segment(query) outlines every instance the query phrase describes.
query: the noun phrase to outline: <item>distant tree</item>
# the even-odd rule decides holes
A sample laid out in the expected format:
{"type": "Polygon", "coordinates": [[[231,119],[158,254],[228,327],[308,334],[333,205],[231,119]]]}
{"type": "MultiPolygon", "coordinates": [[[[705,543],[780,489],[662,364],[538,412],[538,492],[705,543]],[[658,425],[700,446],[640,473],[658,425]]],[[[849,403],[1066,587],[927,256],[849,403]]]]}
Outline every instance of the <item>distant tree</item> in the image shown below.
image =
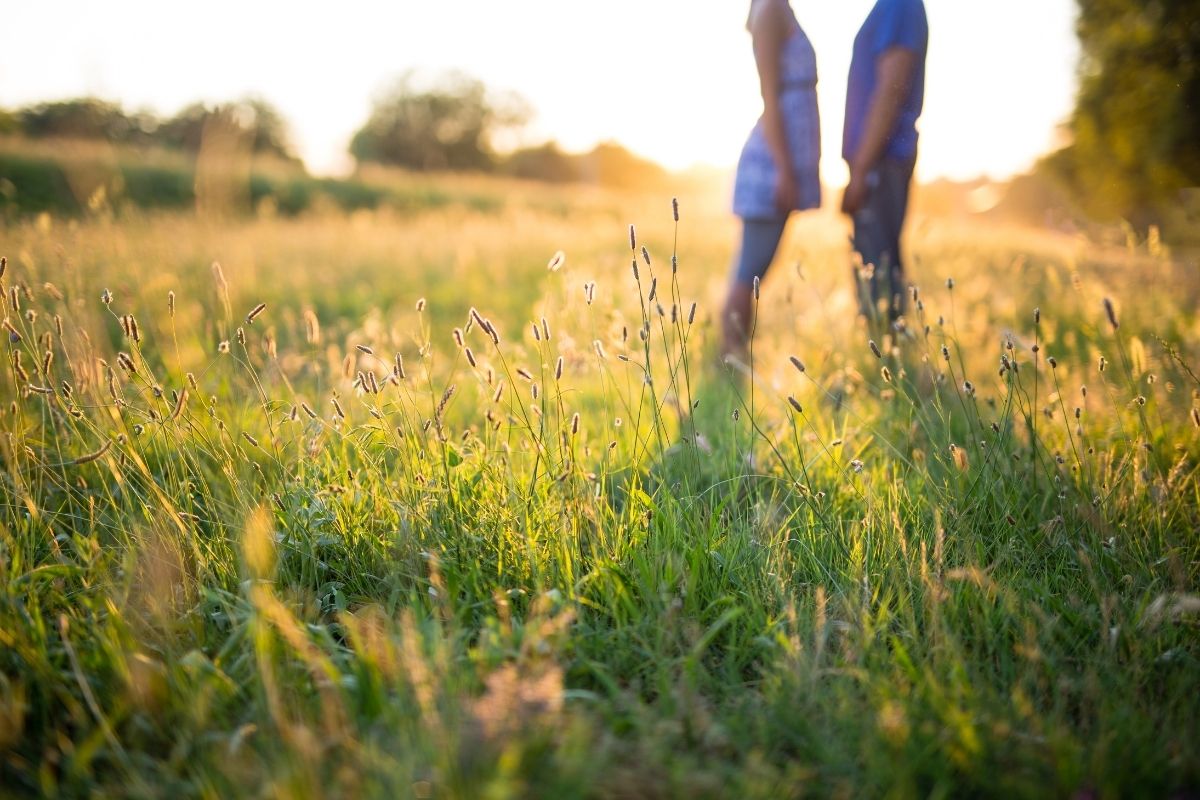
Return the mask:
{"type": "Polygon", "coordinates": [[[411,71],[398,79],[375,103],[370,118],[352,138],[349,149],[356,160],[401,166],[416,170],[491,170],[496,166],[495,141],[498,135],[522,127],[531,115],[526,102],[514,95],[494,95],[480,81],[460,73],[446,74],[423,86],[411,71]]]}
{"type": "Polygon", "coordinates": [[[272,156],[284,161],[297,162],[287,124],[281,113],[267,102],[258,98],[248,98],[234,102],[210,106],[198,102],[186,107],[173,117],[162,123],[155,132],[155,141],[167,147],[197,153],[203,146],[205,137],[217,129],[225,135],[238,137],[251,153],[272,156]]]}
{"type": "Polygon", "coordinates": [[[117,104],[94,98],[80,98],[71,100],[43,103],[25,107],[16,113],[19,133],[31,138],[69,138],[102,140],[117,144],[144,144],[149,140],[158,121],[152,115],[145,113],[128,114],[117,104]]]}
{"type": "Polygon", "coordinates": [[[1100,218],[1123,218],[1139,225],[1156,219],[1163,210],[1179,202],[1183,188],[1200,186],[1200,0],[1079,0],[1077,32],[1082,48],[1078,102],[1068,125],[1073,142],[1046,161],[1046,168],[1063,179],[1084,210],[1100,218]]]}
{"type": "Polygon", "coordinates": [[[521,178],[557,183],[573,182],[579,180],[581,167],[578,156],[573,156],[561,150],[555,142],[548,142],[539,146],[520,149],[512,153],[504,161],[504,171],[509,174],[521,178]]]}
{"type": "Polygon", "coordinates": [[[667,178],[667,172],[657,164],[634,154],[615,142],[605,142],[598,145],[591,151],[579,157],[581,180],[601,185],[619,187],[648,187],[658,185],[667,178]]]}
{"type": "Polygon", "coordinates": [[[20,129],[19,119],[15,113],[4,109],[0,109],[0,135],[9,135],[18,133],[20,129]]]}

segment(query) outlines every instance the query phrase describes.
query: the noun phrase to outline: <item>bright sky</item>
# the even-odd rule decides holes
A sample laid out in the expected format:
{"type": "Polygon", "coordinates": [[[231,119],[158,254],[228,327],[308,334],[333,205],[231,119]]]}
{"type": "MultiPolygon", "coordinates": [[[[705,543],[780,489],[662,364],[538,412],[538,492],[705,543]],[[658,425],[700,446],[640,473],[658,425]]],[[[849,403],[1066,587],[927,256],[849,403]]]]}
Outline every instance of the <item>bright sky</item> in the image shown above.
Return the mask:
{"type": "MultiPolygon", "coordinates": [[[[4,11],[6,36],[0,51],[0,106],[91,94],[169,115],[193,100],[216,102],[256,93],[278,106],[289,121],[302,156],[315,172],[346,170],[345,144],[369,114],[371,99],[397,74],[407,69],[462,69],[496,88],[523,94],[538,113],[526,138],[532,144],[551,137],[575,151],[609,138],[670,167],[733,164],[761,106],[745,20],[748,0],[375,0],[342,0],[335,4],[288,0],[213,0],[188,4],[154,0],[9,0],[4,11]]],[[[1072,106],[1077,52],[1074,0],[925,0],[932,29],[919,172],[921,178],[1005,176],[1024,169],[1056,143],[1056,130],[1072,106]]],[[[825,181],[839,183],[846,175],[839,159],[845,82],[852,39],[872,0],[792,1],[819,55],[825,181]]]]}

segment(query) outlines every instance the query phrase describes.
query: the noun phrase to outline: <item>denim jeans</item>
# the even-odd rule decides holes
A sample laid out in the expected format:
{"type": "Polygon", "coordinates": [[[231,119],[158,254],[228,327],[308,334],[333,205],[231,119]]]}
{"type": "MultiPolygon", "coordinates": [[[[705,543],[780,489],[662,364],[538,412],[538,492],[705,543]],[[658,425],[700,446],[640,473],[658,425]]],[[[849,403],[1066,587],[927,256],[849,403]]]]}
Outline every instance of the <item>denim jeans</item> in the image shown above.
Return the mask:
{"type": "Polygon", "coordinates": [[[869,193],[866,203],[853,217],[854,230],[853,243],[866,268],[864,276],[856,275],[860,313],[874,321],[880,314],[881,302],[886,304],[887,317],[891,322],[904,313],[906,304],[905,277],[900,245],[900,238],[906,214],[914,165],[913,161],[884,158],[867,177],[869,193]]]}

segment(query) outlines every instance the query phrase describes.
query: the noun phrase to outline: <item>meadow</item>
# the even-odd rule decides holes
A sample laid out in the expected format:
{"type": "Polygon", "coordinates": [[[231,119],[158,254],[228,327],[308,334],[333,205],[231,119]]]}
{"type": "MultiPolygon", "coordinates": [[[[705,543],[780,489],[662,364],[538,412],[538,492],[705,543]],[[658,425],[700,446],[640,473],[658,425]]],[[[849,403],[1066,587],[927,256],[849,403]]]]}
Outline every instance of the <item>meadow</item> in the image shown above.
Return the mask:
{"type": "Polygon", "coordinates": [[[1200,787],[1200,280],[1194,259],[1152,239],[1117,248],[1062,234],[924,217],[913,221],[910,312],[898,330],[857,319],[845,222],[822,214],[799,220],[761,291],[748,370],[717,364],[715,315],[737,231],[721,199],[680,191],[677,216],[669,196],[449,180],[436,207],[231,217],[132,211],[11,219],[0,228],[7,349],[0,398],[0,795],[18,797],[537,797],[1184,796],[1200,787]]]}

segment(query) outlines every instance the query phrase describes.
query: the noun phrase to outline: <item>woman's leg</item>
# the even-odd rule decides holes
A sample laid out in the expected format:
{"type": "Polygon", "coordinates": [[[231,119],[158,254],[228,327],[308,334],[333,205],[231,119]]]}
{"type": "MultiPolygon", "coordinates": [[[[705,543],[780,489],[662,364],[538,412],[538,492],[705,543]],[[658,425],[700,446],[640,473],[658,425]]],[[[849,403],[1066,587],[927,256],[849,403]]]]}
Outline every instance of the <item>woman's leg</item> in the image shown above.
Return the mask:
{"type": "Polygon", "coordinates": [[[784,218],[776,220],[744,220],[742,240],[734,267],[722,315],[722,327],[723,337],[722,356],[744,357],[748,344],[754,310],[753,287],[755,278],[762,279],[774,258],[788,220],[784,218]]]}

